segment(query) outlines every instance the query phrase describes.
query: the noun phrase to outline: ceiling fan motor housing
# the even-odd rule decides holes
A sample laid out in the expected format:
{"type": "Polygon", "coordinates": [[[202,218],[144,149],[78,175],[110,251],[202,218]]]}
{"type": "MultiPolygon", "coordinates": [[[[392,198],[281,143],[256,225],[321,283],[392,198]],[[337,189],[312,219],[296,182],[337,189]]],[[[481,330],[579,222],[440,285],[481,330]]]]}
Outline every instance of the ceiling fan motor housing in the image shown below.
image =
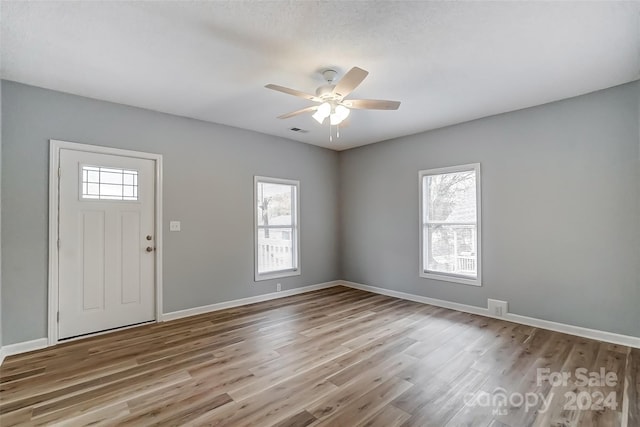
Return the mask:
{"type": "Polygon", "coordinates": [[[316,90],[316,96],[327,100],[335,98],[333,91],[335,87],[335,85],[329,84],[318,87],[316,90]]]}
{"type": "Polygon", "coordinates": [[[328,101],[338,99],[333,92],[336,85],[332,84],[337,74],[336,70],[328,68],[322,71],[321,74],[328,84],[320,86],[316,90],[316,96],[328,101]]]}

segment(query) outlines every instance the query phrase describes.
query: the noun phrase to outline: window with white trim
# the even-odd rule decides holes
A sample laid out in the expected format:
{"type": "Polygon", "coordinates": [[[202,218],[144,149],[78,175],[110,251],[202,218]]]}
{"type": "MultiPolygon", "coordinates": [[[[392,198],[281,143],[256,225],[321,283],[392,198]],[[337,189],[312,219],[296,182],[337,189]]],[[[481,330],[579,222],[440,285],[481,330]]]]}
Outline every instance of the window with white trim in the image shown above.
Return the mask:
{"type": "Polygon", "coordinates": [[[460,166],[420,171],[420,242],[421,259],[420,277],[481,286],[480,217],[480,164],[470,164],[460,166]]]}
{"type": "Polygon", "coordinates": [[[255,176],[254,180],[255,204],[254,208],[255,216],[255,280],[257,281],[296,275],[300,275],[299,258],[299,181],[255,176]]]}

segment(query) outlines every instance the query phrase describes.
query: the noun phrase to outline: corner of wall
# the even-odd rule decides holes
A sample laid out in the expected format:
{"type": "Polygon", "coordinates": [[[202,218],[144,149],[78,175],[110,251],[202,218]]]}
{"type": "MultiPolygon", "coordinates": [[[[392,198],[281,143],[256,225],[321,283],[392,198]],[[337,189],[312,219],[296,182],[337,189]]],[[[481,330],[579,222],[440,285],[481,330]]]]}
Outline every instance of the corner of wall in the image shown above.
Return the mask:
{"type": "Polygon", "coordinates": [[[2,351],[2,336],[3,338],[2,329],[2,220],[1,216],[2,208],[2,144],[2,128],[2,91],[3,83],[4,82],[0,81],[0,366],[4,358],[2,351]]]}
{"type": "Polygon", "coordinates": [[[343,258],[344,253],[343,236],[343,219],[342,200],[343,196],[342,185],[342,172],[343,152],[338,150],[337,155],[337,163],[336,198],[337,202],[336,217],[337,217],[336,224],[336,243],[337,247],[336,252],[336,266],[338,278],[344,278],[344,273],[343,258]]]}

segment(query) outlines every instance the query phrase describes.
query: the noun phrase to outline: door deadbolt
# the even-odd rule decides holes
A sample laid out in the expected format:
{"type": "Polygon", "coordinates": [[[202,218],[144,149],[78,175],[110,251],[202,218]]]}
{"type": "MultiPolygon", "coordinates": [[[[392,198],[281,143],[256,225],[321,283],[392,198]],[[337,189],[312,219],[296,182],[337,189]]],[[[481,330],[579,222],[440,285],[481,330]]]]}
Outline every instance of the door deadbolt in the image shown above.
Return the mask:
{"type": "Polygon", "coordinates": [[[146,240],[150,241],[151,239],[152,241],[152,236],[151,235],[147,235],[146,238],[146,240]]]}

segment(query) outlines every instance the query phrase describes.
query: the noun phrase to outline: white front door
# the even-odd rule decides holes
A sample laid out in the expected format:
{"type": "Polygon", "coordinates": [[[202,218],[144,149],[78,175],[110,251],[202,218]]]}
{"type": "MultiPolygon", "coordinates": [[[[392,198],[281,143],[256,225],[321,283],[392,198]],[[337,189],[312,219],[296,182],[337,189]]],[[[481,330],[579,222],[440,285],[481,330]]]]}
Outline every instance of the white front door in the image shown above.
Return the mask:
{"type": "Polygon", "coordinates": [[[155,238],[154,234],[155,184],[155,160],[61,149],[59,160],[60,171],[59,186],[59,233],[58,296],[59,306],[58,337],[62,339],[148,321],[155,320],[155,238]]]}

